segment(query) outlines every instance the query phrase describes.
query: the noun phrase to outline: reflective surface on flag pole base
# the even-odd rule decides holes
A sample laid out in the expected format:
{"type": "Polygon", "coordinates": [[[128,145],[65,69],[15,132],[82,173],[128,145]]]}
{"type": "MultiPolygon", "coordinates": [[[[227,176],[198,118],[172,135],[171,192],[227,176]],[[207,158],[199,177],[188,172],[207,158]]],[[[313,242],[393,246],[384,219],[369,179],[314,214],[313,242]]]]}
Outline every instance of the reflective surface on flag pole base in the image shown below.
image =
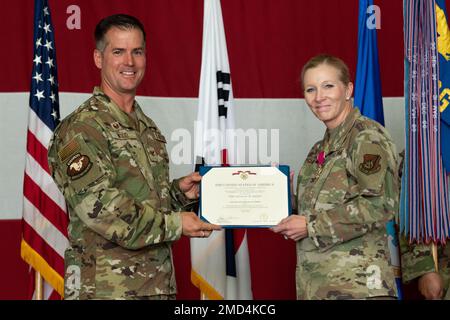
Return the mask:
{"type": "Polygon", "coordinates": [[[435,272],[439,272],[438,254],[437,248],[437,244],[433,242],[432,243],[431,245],[432,249],[432,254],[435,267],[435,272]]]}
{"type": "Polygon", "coordinates": [[[43,283],[41,273],[36,271],[35,274],[35,300],[43,300],[43,283]]]}

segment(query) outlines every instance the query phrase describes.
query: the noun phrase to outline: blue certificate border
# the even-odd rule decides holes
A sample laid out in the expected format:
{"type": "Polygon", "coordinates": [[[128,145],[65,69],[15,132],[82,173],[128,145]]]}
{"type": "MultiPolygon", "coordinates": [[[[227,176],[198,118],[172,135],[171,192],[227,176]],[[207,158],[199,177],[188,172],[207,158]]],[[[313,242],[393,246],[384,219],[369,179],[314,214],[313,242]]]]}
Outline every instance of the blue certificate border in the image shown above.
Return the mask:
{"type": "MultiPolygon", "coordinates": [[[[200,166],[199,170],[199,174],[202,176],[206,175],[212,168],[217,169],[235,167],[239,168],[240,167],[244,168],[249,167],[272,167],[276,168],[285,175],[287,176],[288,200],[287,198],[288,204],[288,216],[292,214],[291,196],[290,179],[290,167],[287,165],[272,166],[268,165],[257,165],[245,166],[238,165],[234,166],[200,166]]],[[[257,225],[259,226],[251,225],[227,225],[221,227],[224,229],[247,228],[269,228],[274,225],[257,225]]],[[[210,222],[202,215],[202,183],[200,183],[200,193],[199,212],[198,214],[201,219],[206,222],[210,222]]]]}

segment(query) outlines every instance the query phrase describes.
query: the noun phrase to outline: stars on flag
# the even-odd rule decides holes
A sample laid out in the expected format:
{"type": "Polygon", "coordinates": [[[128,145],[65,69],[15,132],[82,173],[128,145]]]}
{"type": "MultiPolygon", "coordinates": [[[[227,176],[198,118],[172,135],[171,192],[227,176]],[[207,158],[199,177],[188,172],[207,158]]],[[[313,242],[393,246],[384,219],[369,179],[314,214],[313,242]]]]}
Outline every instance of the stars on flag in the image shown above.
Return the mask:
{"type": "Polygon", "coordinates": [[[38,49],[41,45],[42,47],[42,38],[39,38],[37,39],[35,45],[36,43],[36,49],[38,49]]]}
{"type": "Polygon", "coordinates": [[[50,25],[45,23],[44,22],[44,27],[43,28],[46,33],[51,32],[50,27],[50,25]]]}
{"type": "Polygon", "coordinates": [[[43,81],[42,78],[42,74],[37,72],[36,70],[34,78],[33,76],[32,78],[36,80],[37,83],[39,83],[39,81],[43,81]]]}
{"type": "Polygon", "coordinates": [[[50,41],[46,40],[46,42],[44,46],[45,48],[46,46],[47,50],[51,50],[53,49],[52,45],[52,41],[50,41]]]}
{"type": "Polygon", "coordinates": [[[48,79],[46,80],[49,81],[52,86],[54,83],[55,83],[53,75],[50,75],[48,79]]]}
{"type": "Polygon", "coordinates": [[[35,110],[46,110],[47,117],[44,121],[50,128],[52,123],[59,121],[58,102],[58,86],[56,72],[56,62],[54,46],[54,37],[48,9],[49,8],[45,7],[35,29],[35,48],[33,64],[30,106],[40,115],[44,114],[35,110]]]}
{"type": "Polygon", "coordinates": [[[53,110],[53,112],[51,114],[55,121],[56,120],[58,119],[58,114],[56,110],[53,110]]]}
{"type": "MultiPolygon", "coordinates": [[[[28,246],[22,246],[21,250],[23,259],[40,273],[46,282],[45,292],[51,291],[50,297],[58,298],[56,292],[63,295],[64,261],[64,256],[59,253],[67,247],[67,236],[56,230],[67,230],[68,219],[62,194],[55,192],[57,188],[46,169],[47,164],[46,151],[50,138],[47,130],[54,131],[59,121],[59,111],[56,48],[50,12],[48,5],[48,0],[35,0],[34,35],[32,44],[34,48],[32,70],[30,80],[31,84],[29,100],[30,113],[27,134],[26,158],[34,161],[26,161],[24,185],[24,198],[31,206],[24,206],[24,216],[30,219],[24,219],[22,224],[23,232],[22,241],[28,246]],[[47,220],[50,215],[53,219],[47,220]],[[31,171],[33,176],[28,176],[31,171]],[[47,227],[43,228],[43,222],[47,227]]],[[[33,286],[29,291],[35,291],[33,286]]]]}
{"type": "Polygon", "coordinates": [[[41,58],[41,56],[36,55],[33,61],[36,65],[36,66],[40,64],[38,63],[42,63],[41,58]]]}
{"type": "Polygon", "coordinates": [[[43,99],[45,98],[44,94],[44,90],[40,91],[38,88],[37,91],[35,95],[33,96],[37,97],[37,98],[39,102],[41,98],[43,99]]]}
{"type": "Polygon", "coordinates": [[[50,68],[54,66],[53,63],[53,58],[52,60],[49,56],[47,62],[44,62],[49,65],[50,68]]]}

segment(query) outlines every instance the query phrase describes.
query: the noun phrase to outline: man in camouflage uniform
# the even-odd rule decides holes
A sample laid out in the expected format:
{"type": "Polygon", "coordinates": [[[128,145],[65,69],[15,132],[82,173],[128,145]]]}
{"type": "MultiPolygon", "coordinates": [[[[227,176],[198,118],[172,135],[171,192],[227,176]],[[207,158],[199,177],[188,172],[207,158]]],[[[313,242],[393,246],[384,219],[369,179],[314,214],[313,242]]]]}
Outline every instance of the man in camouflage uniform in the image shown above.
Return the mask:
{"type": "Polygon", "coordinates": [[[379,124],[361,115],[358,109],[353,107],[350,100],[353,86],[349,79],[348,69],[340,59],[326,55],[320,55],[311,59],[304,67],[302,74],[306,102],[312,111],[327,127],[324,138],[313,146],[299,173],[297,189],[297,207],[298,215],[292,215],[282,220],[273,230],[297,242],[297,258],[296,281],[298,299],[395,299],[397,295],[394,272],[391,261],[386,223],[393,218],[398,208],[399,192],[396,148],[386,130],[379,124]]]}
{"type": "Polygon", "coordinates": [[[94,54],[95,65],[101,70],[101,86],[94,88],[94,95],[58,125],[50,144],[48,158],[53,178],[65,197],[69,212],[70,221],[68,231],[70,245],[65,254],[65,299],[173,299],[176,293],[171,244],[183,234],[189,236],[205,237],[219,227],[202,222],[194,213],[184,211],[198,196],[199,175],[195,173],[169,183],[168,155],[165,148],[166,141],[154,122],[145,116],[135,99],[136,89],[143,77],[146,65],[144,28],[136,18],[125,15],[114,15],[101,20],[95,30],[96,46],[94,54]]]}

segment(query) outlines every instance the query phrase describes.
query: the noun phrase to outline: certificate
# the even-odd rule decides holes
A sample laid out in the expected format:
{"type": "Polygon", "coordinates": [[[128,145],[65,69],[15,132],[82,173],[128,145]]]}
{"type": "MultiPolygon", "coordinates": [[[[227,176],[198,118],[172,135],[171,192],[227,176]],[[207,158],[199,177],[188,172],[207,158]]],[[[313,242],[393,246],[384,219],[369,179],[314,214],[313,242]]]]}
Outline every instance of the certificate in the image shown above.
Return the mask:
{"type": "Polygon", "coordinates": [[[269,227],[277,224],[290,214],[290,197],[289,166],[283,166],[276,167],[270,166],[242,167],[210,167],[204,166],[199,169],[202,176],[200,198],[200,217],[204,220],[214,224],[220,225],[225,228],[230,227],[269,227]]]}

